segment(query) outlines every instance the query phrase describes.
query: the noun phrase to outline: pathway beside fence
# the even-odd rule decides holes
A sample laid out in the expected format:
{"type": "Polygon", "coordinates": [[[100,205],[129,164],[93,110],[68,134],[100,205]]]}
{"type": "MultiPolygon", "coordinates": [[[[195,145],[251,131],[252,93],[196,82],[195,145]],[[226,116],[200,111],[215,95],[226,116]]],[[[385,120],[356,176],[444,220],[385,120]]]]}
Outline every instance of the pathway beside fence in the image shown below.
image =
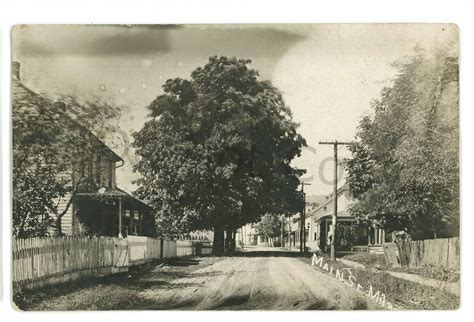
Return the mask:
{"type": "Polygon", "coordinates": [[[140,236],[129,236],[123,239],[108,237],[76,237],[68,236],[66,237],[19,239],[13,240],[12,249],[13,253],[12,278],[14,286],[33,288],[89,277],[105,276],[119,272],[127,271],[130,266],[142,264],[156,259],[198,255],[207,255],[211,253],[212,243],[200,241],[172,241],[140,236]]]}

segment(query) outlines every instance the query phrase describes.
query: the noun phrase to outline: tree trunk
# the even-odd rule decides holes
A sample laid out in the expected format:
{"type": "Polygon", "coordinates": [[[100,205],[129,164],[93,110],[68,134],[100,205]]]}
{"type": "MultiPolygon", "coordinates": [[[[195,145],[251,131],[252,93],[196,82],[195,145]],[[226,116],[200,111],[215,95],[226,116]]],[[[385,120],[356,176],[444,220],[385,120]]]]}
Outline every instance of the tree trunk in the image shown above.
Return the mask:
{"type": "Polygon", "coordinates": [[[56,232],[57,236],[61,236],[63,235],[62,232],[62,217],[60,217],[58,216],[55,223],[56,227],[56,232]]]}
{"type": "Polygon", "coordinates": [[[232,248],[233,242],[233,229],[229,227],[228,226],[225,230],[225,253],[229,254],[233,252],[232,248]]]}
{"type": "Polygon", "coordinates": [[[231,242],[230,246],[231,252],[235,252],[236,248],[236,229],[233,229],[232,231],[231,242]]]}
{"type": "Polygon", "coordinates": [[[224,253],[224,228],[220,225],[216,225],[214,228],[213,246],[212,250],[212,254],[216,256],[222,256],[224,253]]]}

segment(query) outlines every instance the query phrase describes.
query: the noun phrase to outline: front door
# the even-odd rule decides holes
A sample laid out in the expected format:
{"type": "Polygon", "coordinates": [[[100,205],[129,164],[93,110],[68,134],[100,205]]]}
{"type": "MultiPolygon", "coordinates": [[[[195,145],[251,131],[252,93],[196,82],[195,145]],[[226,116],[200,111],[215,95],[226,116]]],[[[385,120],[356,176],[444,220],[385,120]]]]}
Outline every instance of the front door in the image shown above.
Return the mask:
{"type": "Polygon", "coordinates": [[[325,221],[321,221],[320,223],[319,221],[320,230],[319,228],[320,234],[319,238],[320,244],[319,246],[321,250],[324,250],[326,246],[327,235],[326,228],[326,223],[325,221]]]}

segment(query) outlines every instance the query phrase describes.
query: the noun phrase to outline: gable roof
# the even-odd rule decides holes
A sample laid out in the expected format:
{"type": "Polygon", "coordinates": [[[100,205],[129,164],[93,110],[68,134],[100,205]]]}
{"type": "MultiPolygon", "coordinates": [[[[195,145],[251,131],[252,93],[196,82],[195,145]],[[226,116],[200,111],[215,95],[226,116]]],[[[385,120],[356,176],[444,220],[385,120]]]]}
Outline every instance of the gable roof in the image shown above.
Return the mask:
{"type": "MultiPolygon", "coordinates": [[[[325,202],[315,209],[311,211],[311,213],[307,215],[307,217],[311,217],[315,215],[319,210],[323,208],[334,201],[334,197],[332,192],[329,196],[329,200],[328,198],[325,202]]],[[[336,190],[338,195],[346,191],[349,191],[349,187],[347,183],[346,183],[336,190]]]]}

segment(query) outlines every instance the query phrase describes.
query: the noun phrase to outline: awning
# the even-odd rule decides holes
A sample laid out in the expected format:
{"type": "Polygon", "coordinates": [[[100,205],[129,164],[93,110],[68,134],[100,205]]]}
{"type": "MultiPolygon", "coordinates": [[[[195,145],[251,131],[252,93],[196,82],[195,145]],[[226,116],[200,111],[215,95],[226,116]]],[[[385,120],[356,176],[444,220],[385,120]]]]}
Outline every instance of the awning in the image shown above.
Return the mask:
{"type": "Polygon", "coordinates": [[[76,197],[80,199],[85,199],[89,198],[97,200],[120,200],[130,202],[136,205],[141,208],[152,209],[147,203],[120,189],[118,188],[113,189],[104,187],[95,192],[84,192],[76,193],[76,197]]]}
{"type": "MultiPolygon", "coordinates": [[[[340,219],[346,221],[356,221],[356,219],[345,211],[341,211],[337,213],[337,217],[338,221],[340,219]]],[[[317,219],[316,222],[319,222],[327,220],[332,220],[332,215],[333,215],[332,213],[323,216],[317,219]]]]}

